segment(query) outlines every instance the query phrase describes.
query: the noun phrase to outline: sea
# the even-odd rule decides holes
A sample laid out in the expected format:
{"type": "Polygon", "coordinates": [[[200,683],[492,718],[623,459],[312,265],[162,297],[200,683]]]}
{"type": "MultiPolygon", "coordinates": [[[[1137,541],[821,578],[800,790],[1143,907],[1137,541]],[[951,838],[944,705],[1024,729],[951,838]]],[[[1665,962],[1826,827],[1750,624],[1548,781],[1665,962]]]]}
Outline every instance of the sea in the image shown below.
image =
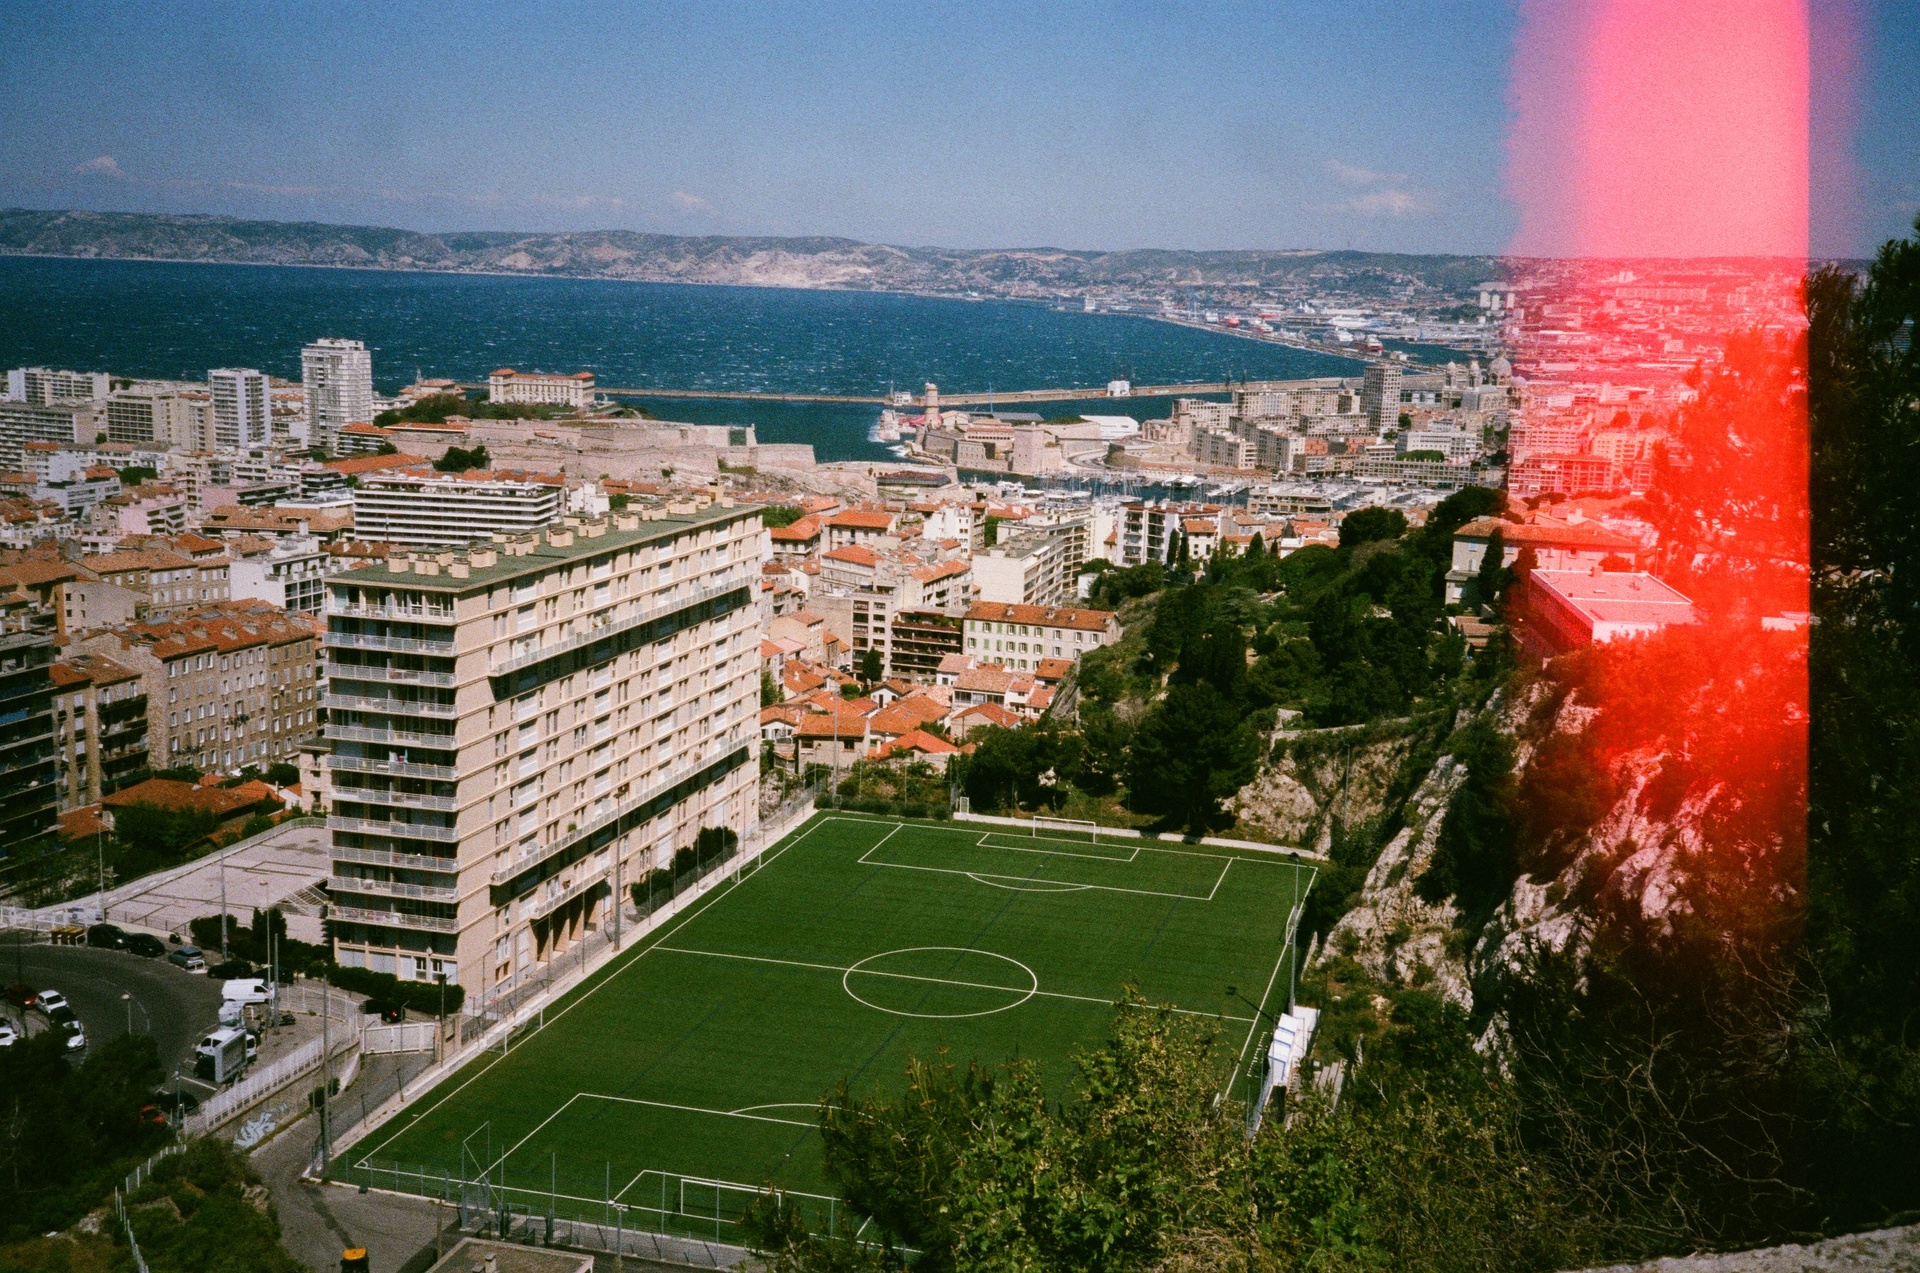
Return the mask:
{"type": "MultiPolygon", "coordinates": [[[[936,383],[948,394],[1086,385],[1097,394],[1113,378],[1158,384],[1359,374],[1355,360],[1126,315],[1015,301],[950,299],[881,293],[295,267],[0,256],[0,366],[40,365],[141,377],[203,379],[209,368],[243,365],[297,381],[301,346],[321,336],[360,339],[371,350],[376,388],[389,395],[419,376],[481,381],[498,366],[555,372],[592,371],[602,386],[874,396],[936,383]]],[[[755,426],[761,442],[810,442],[820,461],[892,458],[873,434],[881,408],[869,405],[643,398],[633,399],[663,420],[755,426]]],[[[1102,413],[1149,419],[1167,416],[1170,400],[1093,398],[1008,406],[1049,416],[1102,413]]]]}

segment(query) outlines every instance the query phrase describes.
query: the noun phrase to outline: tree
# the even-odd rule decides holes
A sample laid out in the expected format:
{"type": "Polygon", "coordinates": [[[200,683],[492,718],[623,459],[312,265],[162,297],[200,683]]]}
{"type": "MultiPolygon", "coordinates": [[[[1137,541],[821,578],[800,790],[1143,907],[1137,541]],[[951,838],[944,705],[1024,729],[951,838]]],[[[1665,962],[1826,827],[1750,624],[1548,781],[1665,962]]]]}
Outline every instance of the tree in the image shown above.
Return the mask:
{"type": "Polygon", "coordinates": [[[270,784],[281,787],[290,787],[300,782],[300,771],[296,765],[286,762],[276,762],[269,765],[265,772],[265,780],[270,784]]]}
{"type": "Polygon", "coordinates": [[[882,655],[877,649],[869,648],[860,651],[857,658],[858,674],[863,682],[869,685],[876,683],[884,677],[884,667],[882,655]]]}
{"type": "Polygon", "coordinates": [[[996,515],[988,514],[984,522],[983,543],[985,547],[990,548],[996,546],[998,542],[1000,526],[1005,519],[996,515]]]}
{"type": "Polygon", "coordinates": [[[469,450],[458,447],[449,447],[443,456],[433,462],[433,467],[440,472],[456,473],[487,468],[490,464],[490,457],[485,445],[479,445],[469,450]]]}
{"type": "Polygon", "coordinates": [[[801,508],[790,505],[772,505],[762,511],[763,525],[769,529],[784,528],[800,520],[805,514],[801,508]]]}
{"type": "Polygon", "coordinates": [[[1260,740],[1243,712],[1214,686],[1205,682],[1173,686],[1142,723],[1134,737],[1127,781],[1137,808],[1166,815],[1168,821],[1195,834],[1205,834],[1221,820],[1220,802],[1234,794],[1253,777],[1260,755],[1260,740]]]}
{"type": "Polygon", "coordinates": [[[771,669],[763,668],[760,677],[760,705],[764,708],[779,704],[784,698],[783,690],[772,674],[771,669]]]}
{"type": "Polygon", "coordinates": [[[170,810],[147,804],[136,804],[117,809],[114,819],[115,838],[134,851],[174,860],[188,847],[212,833],[220,822],[214,813],[201,809],[170,810]]]}
{"type": "Polygon", "coordinates": [[[1396,540],[1405,534],[1408,524],[1404,514],[1397,510],[1377,506],[1360,509],[1350,513],[1340,522],[1339,543],[1341,548],[1348,549],[1383,540],[1396,540]]]}
{"type": "Polygon", "coordinates": [[[1505,563],[1506,546],[1503,532],[1496,527],[1491,535],[1476,576],[1476,584],[1479,598],[1483,604],[1490,605],[1497,603],[1504,594],[1511,580],[1512,573],[1505,563]]]}

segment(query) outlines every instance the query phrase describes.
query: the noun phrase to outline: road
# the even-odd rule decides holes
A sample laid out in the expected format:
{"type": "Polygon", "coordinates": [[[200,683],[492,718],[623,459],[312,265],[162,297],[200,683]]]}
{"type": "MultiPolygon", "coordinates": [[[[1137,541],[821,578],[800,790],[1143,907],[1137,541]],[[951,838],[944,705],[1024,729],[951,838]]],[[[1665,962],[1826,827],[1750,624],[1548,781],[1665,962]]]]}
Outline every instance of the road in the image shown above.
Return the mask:
{"type": "Polygon", "coordinates": [[[16,944],[17,933],[0,934],[0,976],[8,983],[22,979],[38,991],[55,988],[69,999],[84,1028],[91,1049],[126,1033],[130,1006],[120,1000],[123,993],[130,994],[134,1030],[154,1036],[163,1066],[170,1073],[188,1056],[194,1043],[217,1024],[222,987],[203,974],[190,974],[166,962],[165,956],[148,960],[126,952],[82,947],[16,944]]]}

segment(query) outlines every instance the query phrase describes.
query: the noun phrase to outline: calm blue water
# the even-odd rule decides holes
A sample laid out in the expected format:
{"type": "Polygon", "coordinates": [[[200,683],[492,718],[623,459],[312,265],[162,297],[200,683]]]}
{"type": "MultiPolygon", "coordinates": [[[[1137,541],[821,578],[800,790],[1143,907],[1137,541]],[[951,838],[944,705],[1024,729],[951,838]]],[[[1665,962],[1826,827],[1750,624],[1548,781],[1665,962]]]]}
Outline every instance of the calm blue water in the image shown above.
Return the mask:
{"type": "MultiPolygon", "coordinates": [[[[200,378],[213,366],[249,366],[297,380],[301,345],[321,335],[361,339],[372,351],[376,385],[390,393],[420,374],[476,381],[499,365],[553,371],[591,370],[609,386],[873,395],[933,380],[947,393],[1103,384],[1117,375],[1148,383],[1357,374],[1358,362],[1127,316],[1082,314],[1015,302],[966,302],[884,294],[255,266],[0,257],[0,367],[41,365],[142,376],[200,378]]],[[[656,400],[647,405],[664,419],[758,425],[761,441],[813,443],[821,460],[885,456],[868,438],[876,407],[656,400]]],[[[1095,409],[1146,417],[1164,405],[1039,403],[1043,415],[1095,409]]]]}

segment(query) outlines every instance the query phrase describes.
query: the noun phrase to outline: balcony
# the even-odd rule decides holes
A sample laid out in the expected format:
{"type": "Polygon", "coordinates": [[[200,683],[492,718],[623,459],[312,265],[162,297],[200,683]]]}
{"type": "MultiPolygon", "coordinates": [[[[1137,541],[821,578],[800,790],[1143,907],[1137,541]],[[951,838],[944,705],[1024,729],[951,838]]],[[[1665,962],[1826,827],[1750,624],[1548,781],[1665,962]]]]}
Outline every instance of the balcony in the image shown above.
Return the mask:
{"type": "Polygon", "coordinates": [[[579,881],[549,896],[541,897],[529,903],[523,913],[526,918],[538,920],[545,917],[566,903],[608,882],[606,874],[602,872],[579,881]]]}
{"type": "Polygon", "coordinates": [[[396,911],[372,910],[340,905],[329,906],[328,918],[335,921],[360,923],[452,933],[459,932],[459,921],[455,918],[405,913],[396,911]]]}
{"type": "Polygon", "coordinates": [[[458,750],[455,735],[379,728],[338,723],[330,720],[326,724],[326,738],[337,741],[383,743],[429,747],[449,751],[458,750]]]}
{"type": "Polygon", "coordinates": [[[392,850],[339,846],[329,848],[329,855],[335,861],[392,867],[398,869],[455,874],[458,870],[458,858],[399,852],[392,850]]]}
{"type": "Polygon", "coordinates": [[[404,653],[415,653],[450,658],[455,657],[456,651],[452,639],[431,641],[380,635],[335,632],[330,629],[325,635],[325,644],[330,647],[404,653]]]}
{"type": "Polygon", "coordinates": [[[400,821],[379,821],[334,815],[328,817],[328,830],[403,838],[429,840],[456,844],[462,836],[458,828],[400,821]]]}
{"type": "Polygon", "coordinates": [[[386,760],[332,754],[327,758],[330,769],[348,772],[365,773],[448,781],[457,781],[459,774],[455,767],[386,760]]]}
{"type": "Polygon", "coordinates": [[[402,699],[382,696],[374,697],[337,693],[329,689],[325,696],[324,705],[330,710],[345,710],[366,711],[390,714],[426,716],[450,719],[457,717],[460,711],[455,704],[402,699]]]}
{"type": "Polygon", "coordinates": [[[396,668],[332,662],[329,666],[329,682],[352,681],[405,685],[415,685],[454,688],[459,684],[456,672],[396,668]]]}
{"type": "Polygon", "coordinates": [[[457,812],[460,804],[457,797],[408,792],[399,792],[381,788],[350,787],[336,784],[333,793],[335,803],[345,801],[406,808],[451,812],[457,812]]]}
{"type": "Polygon", "coordinates": [[[451,903],[458,901],[458,889],[451,886],[430,886],[398,882],[346,877],[333,877],[328,882],[330,891],[336,894],[358,894],[408,898],[429,901],[451,903]]]}
{"type": "Polygon", "coordinates": [[[508,660],[489,670],[492,676],[505,675],[554,657],[586,646],[672,613],[725,595],[747,585],[743,582],[729,582],[718,586],[706,588],[682,597],[676,597],[640,610],[632,611],[625,617],[573,635],[563,640],[543,645],[508,660]]]}
{"type": "Polygon", "coordinates": [[[327,614],[358,618],[393,621],[453,624],[457,620],[452,610],[431,609],[424,607],[410,607],[338,603],[329,603],[327,614]]]}

